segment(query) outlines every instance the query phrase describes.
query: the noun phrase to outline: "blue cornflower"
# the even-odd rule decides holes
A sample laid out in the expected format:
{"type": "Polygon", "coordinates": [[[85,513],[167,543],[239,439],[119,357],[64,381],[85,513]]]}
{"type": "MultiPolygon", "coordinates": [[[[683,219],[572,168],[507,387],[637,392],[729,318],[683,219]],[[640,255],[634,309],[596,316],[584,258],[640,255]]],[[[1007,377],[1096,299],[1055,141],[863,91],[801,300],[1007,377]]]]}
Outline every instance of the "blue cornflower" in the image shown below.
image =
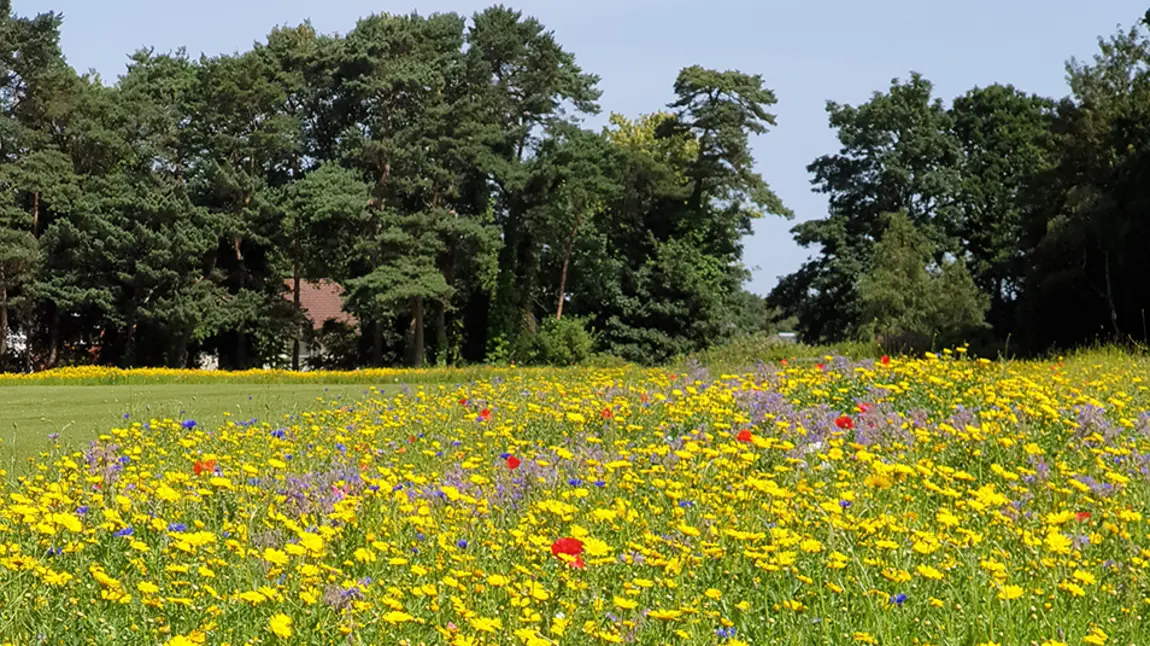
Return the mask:
{"type": "Polygon", "coordinates": [[[900,606],[907,601],[908,595],[904,593],[900,593],[891,596],[890,601],[892,604],[900,606]]]}
{"type": "Polygon", "coordinates": [[[847,500],[843,499],[845,500],[840,500],[839,503],[840,507],[844,509],[851,507],[853,503],[851,501],[847,500]]]}
{"type": "Polygon", "coordinates": [[[196,420],[192,420],[183,420],[181,423],[181,428],[188,430],[193,429],[197,424],[196,420]]]}
{"type": "Polygon", "coordinates": [[[187,529],[187,525],[183,523],[169,523],[167,530],[173,532],[185,532],[187,529]]]}
{"type": "Polygon", "coordinates": [[[581,479],[577,478],[572,478],[568,480],[568,484],[572,486],[580,486],[583,482],[581,479]]]}
{"type": "Polygon", "coordinates": [[[125,537],[132,536],[134,532],[133,528],[130,525],[124,528],[115,532],[115,536],[120,537],[125,537]]]}
{"type": "Polygon", "coordinates": [[[468,541],[465,539],[459,539],[456,544],[461,549],[466,549],[468,545],[468,541]]]}

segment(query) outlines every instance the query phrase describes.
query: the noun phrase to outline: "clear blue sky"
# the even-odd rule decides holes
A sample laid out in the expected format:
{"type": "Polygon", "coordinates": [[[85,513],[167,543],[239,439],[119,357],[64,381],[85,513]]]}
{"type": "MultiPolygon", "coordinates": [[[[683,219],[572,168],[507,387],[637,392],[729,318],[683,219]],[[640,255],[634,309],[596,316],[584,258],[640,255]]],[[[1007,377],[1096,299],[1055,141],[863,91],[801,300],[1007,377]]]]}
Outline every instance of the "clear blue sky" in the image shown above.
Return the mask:
{"type": "MultiPolygon", "coordinates": [[[[1134,23],[1146,9],[1145,0],[972,0],[959,3],[928,0],[775,0],[521,0],[506,3],[540,19],[587,70],[602,76],[603,109],[632,116],[659,108],[670,100],[672,83],[679,68],[692,64],[760,73],[779,97],[777,129],[756,141],[755,152],[763,175],[800,220],[823,217],[826,199],[811,192],[806,166],[816,157],[837,149],[834,133],[826,126],[825,100],[857,104],[913,70],[933,81],[940,96],[947,100],[978,84],[1011,83],[1026,91],[1056,97],[1066,95],[1064,64],[1069,57],[1089,58],[1097,49],[1097,37],[1134,23]]],[[[16,13],[31,14],[51,10],[64,13],[63,49],[71,65],[81,71],[95,69],[110,83],[123,72],[129,52],[146,45],[165,52],[184,45],[192,55],[244,51],[276,24],[297,24],[308,18],[320,32],[348,32],[359,17],[374,13],[455,11],[468,15],[494,2],[482,0],[201,0],[176,2],[161,0],[14,0],[16,13]]],[[[754,236],[746,241],[746,263],[756,269],[750,288],[765,295],[781,276],[796,269],[809,253],[792,242],[787,221],[776,219],[757,222],[754,236]]]]}

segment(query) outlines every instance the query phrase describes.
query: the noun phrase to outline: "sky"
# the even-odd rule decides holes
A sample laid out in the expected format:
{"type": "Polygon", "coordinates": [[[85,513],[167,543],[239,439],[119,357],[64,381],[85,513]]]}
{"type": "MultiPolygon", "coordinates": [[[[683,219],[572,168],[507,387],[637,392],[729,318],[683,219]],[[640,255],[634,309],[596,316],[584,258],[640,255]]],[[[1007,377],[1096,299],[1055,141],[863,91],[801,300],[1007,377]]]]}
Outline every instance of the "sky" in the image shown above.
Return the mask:
{"type": "MultiPolygon", "coordinates": [[[[672,86],[679,69],[693,64],[760,74],[777,96],[777,127],[753,142],[759,171],[797,217],[790,221],[771,216],[756,222],[753,236],[745,240],[745,263],[754,270],[749,289],[765,296],[781,276],[794,271],[813,252],[795,245],[789,230],[796,222],[826,216],[826,197],[812,192],[806,166],[817,157],[838,150],[834,131],[827,126],[826,100],[858,105],[914,71],[934,82],[937,95],[947,101],[973,87],[1006,82],[1025,91],[1056,98],[1066,96],[1065,63],[1070,58],[1089,59],[1097,50],[1097,39],[1136,22],[1146,10],[1145,0],[967,0],[959,3],[928,0],[552,0],[502,0],[542,21],[585,70],[601,76],[603,115],[589,120],[586,125],[600,127],[610,111],[631,117],[663,108],[673,97],[672,86]]],[[[163,53],[184,46],[193,55],[243,52],[277,25],[295,25],[309,19],[323,33],[347,33],[360,17],[375,13],[454,12],[470,15],[497,0],[197,0],[193,2],[164,0],[13,0],[15,12],[24,16],[52,10],[63,14],[62,46],[69,63],[80,72],[95,70],[110,84],[124,72],[129,53],[144,46],[163,53]]]]}

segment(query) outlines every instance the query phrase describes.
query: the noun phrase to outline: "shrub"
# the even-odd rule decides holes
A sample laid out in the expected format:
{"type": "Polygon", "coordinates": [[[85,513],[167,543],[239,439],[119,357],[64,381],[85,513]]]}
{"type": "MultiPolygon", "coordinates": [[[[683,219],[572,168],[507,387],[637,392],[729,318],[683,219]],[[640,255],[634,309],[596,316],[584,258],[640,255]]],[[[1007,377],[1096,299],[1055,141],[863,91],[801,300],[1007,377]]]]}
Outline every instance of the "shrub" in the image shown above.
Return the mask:
{"type": "Polygon", "coordinates": [[[513,346],[511,354],[516,362],[526,365],[553,365],[558,366],[582,363],[591,357],[594,349],[594,338],[591,332],[587,330],[583,321],[577,318],[569,317],[561,320],[547,318],[534,333],[526,332],[520,334],[513,346]]]}

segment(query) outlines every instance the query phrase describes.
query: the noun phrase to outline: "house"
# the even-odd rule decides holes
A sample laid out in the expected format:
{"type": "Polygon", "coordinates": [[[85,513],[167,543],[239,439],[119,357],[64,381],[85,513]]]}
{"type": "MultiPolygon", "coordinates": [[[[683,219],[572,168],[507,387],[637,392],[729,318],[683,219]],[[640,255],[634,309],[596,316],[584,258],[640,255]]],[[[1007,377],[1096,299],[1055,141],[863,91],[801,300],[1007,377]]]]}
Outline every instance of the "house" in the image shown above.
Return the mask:
{"type": "MultiPolygon", "coordinates": [[[[344,310],[343,306],[342,287],[334,281],[323,279],[318,281],[301,280],[300,289],[300,306],[315,332],[321,330],[327,321],[336,321],[354,327],[359,324],[355,317],[344,310]]],[[[300,355],[302,364],[316,352],[317,348],[311,347],[306,338],[301,341],[300,355]]],[[[285,288],[284,297],[290,302],[294,302],[294,280],[289,278],[284,280],[285,288]]]]}

